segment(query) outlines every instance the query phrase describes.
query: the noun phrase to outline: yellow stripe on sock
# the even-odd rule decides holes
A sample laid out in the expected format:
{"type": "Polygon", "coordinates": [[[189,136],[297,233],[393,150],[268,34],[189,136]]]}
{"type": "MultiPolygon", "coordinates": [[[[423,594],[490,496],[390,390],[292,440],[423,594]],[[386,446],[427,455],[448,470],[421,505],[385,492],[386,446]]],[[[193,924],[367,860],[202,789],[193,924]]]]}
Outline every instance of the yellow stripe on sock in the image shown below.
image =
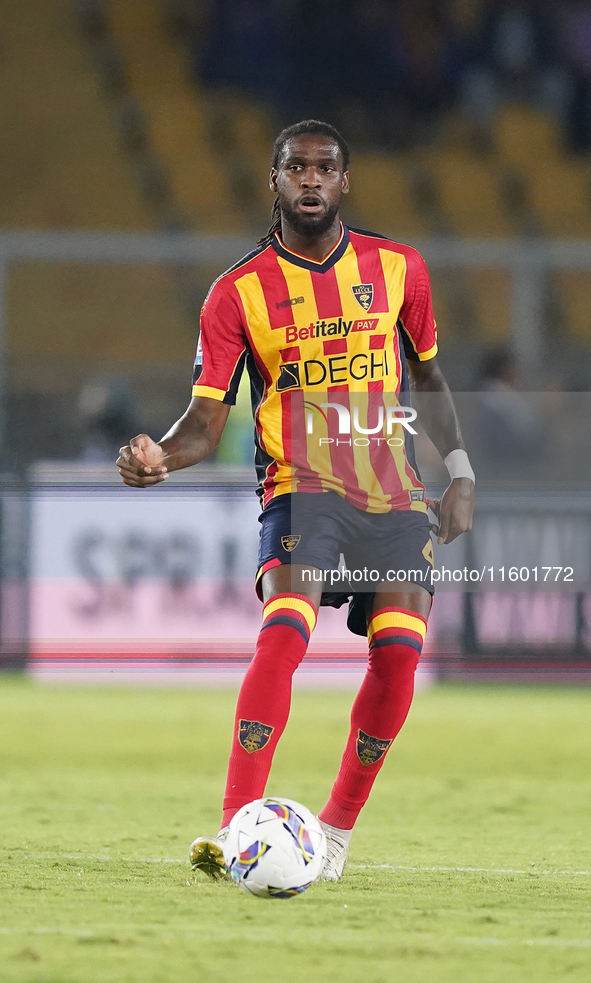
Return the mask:
{"type": "Polygon", "coordinates": [[[368,629],[368,638],[371,640],[372,635],[376,632],[385,628],[405,628],[419,633],[423,641],[426,633],[426,627],[425,623],[421,618],[405,613],[394,611],[387,611],[373,617],[370,622],[368,629]]]}
{"type": "Polygon", "coordinates": [[[312,633],[316,623],[317,615],[314,607],[311,602],[299,597],[283,597],[272,599],[265,604],[263,611],[263,618],[265,619],[275,611],[282,608],[286,608],[294,610],[302,614],[307,622],[310,633],[312,633]]]}

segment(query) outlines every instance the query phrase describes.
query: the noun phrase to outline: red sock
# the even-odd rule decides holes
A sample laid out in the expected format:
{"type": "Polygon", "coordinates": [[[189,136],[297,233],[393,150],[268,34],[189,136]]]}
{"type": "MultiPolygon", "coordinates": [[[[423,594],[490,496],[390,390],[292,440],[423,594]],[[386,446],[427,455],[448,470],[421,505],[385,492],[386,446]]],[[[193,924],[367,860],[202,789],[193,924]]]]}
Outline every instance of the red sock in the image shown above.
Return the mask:
{"type": "Polygon", "coordinates": [[[360,811],[368,798],[374,781],[385,759],[385,755],[406,719],[412,700],[414,688],[414,676],[426,630],[426,621],[420,615],[397,608],[384,608],[374,614],[368,627],[369,649],[369,664],[364,680],[352,708],[351,729],[338,774],[329,799],[319,815],[324,822],[341,829],[352,829],[360,811]]]}
{"type": "Polygon", "coordinates": [[[282,594],[276,596],[266,603],[263,609],[263,622],[252,661],[242,683],[238,699],[233,740],[223,807],[222,829],[244,804],[263,796],[276,745],[287,723],[290,709],[292,676],[305,654],[311,632],[316,624],[316,609],[308,599],[301,595],[282,594]]]}

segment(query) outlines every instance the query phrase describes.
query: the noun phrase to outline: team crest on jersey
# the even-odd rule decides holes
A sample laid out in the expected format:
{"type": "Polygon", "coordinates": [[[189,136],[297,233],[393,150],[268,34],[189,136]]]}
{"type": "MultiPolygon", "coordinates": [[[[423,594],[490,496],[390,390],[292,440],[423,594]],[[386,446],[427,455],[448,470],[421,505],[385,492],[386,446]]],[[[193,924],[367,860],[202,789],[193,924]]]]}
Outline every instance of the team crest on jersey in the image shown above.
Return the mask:
{"type": "Polygon", "coordinates": [[[283,548],[288,552],[292,552],[299,544],[301,540],[301,535],[295,534],[289,534],[281,537],[281,543],[283,548]]]}
{"type": "Polygon", "coordinates": [[[265,747],[274,731],[274,727],[262,723],[258,721],[252,721],[240,719],[238,736],[240,744],[250,754],[265,747]]]}
{"type": "Polygon", "coordinates": [[[359,728],[357,738],[356,747],[357,755],[362,765],[366,766],[378,762],[386,752],[392,743],[392,740],[383,740],[372,737],[368,735],[359,728]]]}
{"type": "Polygon", "coordinates": [[[373,301],[374,289],[373,284],[360,284],[352,286],[352,291],[356,299],[360,305],[365,311],[369,311],[373,301]]]}

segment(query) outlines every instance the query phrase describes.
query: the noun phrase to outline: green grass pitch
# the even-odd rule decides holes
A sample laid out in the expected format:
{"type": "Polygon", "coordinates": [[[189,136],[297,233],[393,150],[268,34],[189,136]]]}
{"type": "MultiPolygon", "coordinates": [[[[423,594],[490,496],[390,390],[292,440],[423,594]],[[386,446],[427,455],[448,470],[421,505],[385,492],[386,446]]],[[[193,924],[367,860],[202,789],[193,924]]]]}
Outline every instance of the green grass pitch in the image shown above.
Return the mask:
{"type": "MultiPolygon", "coordinates": [[[[0,824],[3,844],[0,877],[0,980],[5,983],[243,983],[274,979],[306,983],[502,983],[550,983],[591,979],[590,737],[588,690],[440,686],[418,695],[409,719],[387,761],[356,830],[346,877],[338,884],[316,884],[304,895],[288,901],[257,901],[230,884],[213,884],[191,874],[186,858],[188,842],[197,834],[216,831],[235,694],[231,691],[37,687],[26,681],[0,679],[0,824]]],[[[350,693],[298,690],[291,720],[278,752],[268,791],[294,798],[317,810],[323,803],[335,773],[347,729],[350,693]]]]}

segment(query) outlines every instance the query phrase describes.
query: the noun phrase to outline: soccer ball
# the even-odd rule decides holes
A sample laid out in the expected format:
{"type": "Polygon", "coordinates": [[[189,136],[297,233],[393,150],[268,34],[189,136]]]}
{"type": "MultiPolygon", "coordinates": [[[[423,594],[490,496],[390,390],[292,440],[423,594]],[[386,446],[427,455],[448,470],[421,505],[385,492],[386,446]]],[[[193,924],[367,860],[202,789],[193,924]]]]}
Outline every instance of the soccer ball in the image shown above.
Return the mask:
{"type": "Polygon", "coordinates": [[[280,798],[262,798],[247,804],[230,820],[228,838],[224,843],[224,856],[231,876],[243,889],[257,897],[287,899],[302,893],[320,876],[326,856],[326,838],[320,822],[307,808],[292,800],[280,798]]]}

